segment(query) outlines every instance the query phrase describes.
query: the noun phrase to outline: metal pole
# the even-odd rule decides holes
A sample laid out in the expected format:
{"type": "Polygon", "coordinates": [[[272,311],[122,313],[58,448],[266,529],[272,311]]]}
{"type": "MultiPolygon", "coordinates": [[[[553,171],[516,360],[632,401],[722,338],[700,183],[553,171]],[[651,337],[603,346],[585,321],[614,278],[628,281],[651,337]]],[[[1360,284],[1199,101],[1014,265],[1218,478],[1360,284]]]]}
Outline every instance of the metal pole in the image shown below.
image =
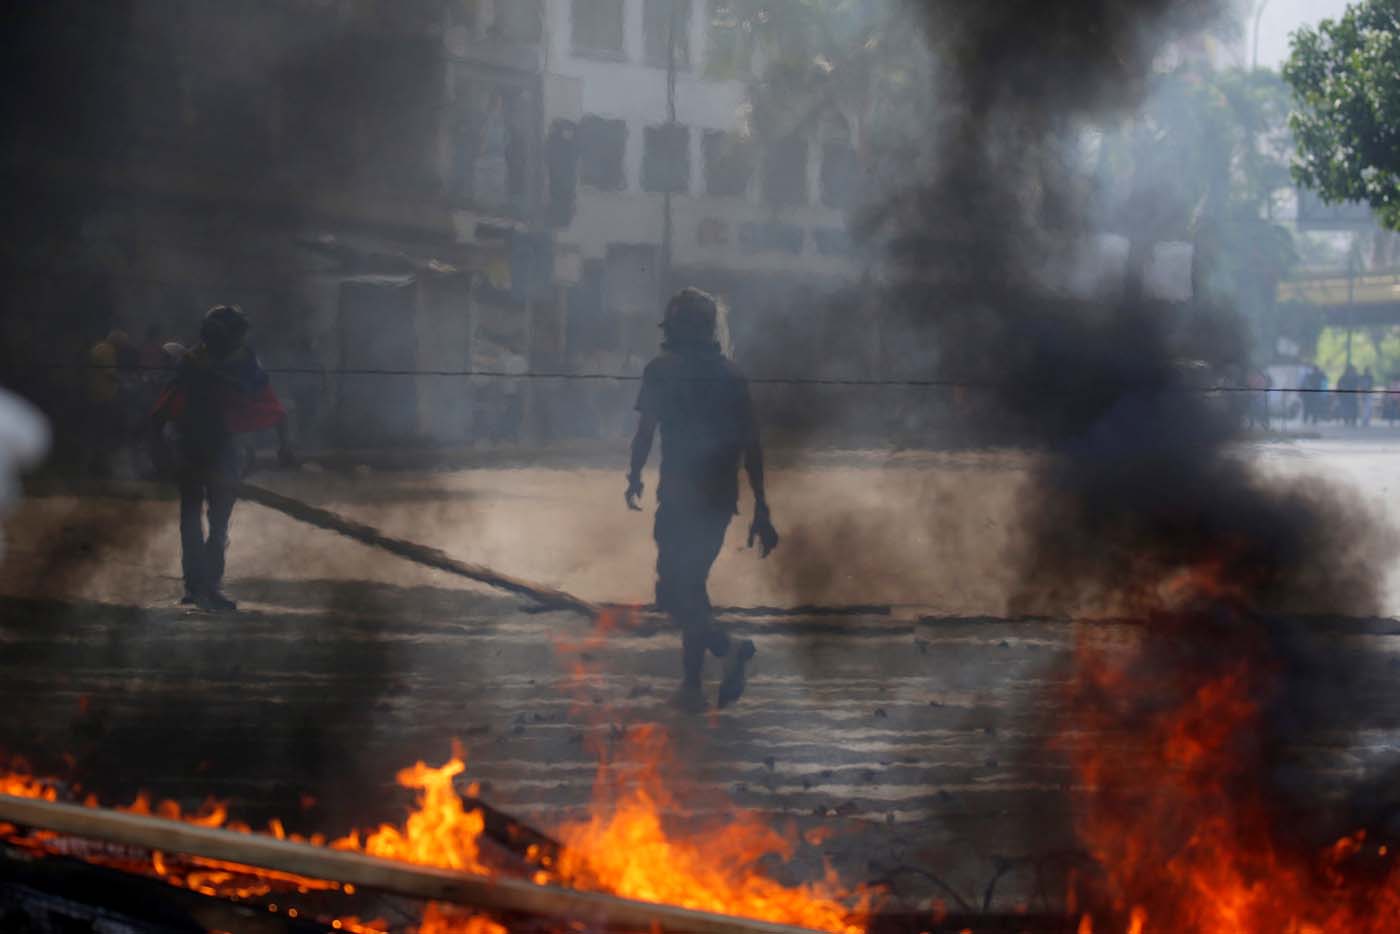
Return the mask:
{"type": "Polygon", "coordinates": [[[1346,339],[1345,344],[1346,364],[1349,368],[1352,363],[1352,337],[1355,314],[1355,283],[1358,259],[1354,243],[1353,249],[1348,261],[1348,299],[1346,339]]]}
{"type": "Polygon", "coordinates": [[[605,894],[535,884],[521,879],[491,877],[393,861],[351,852],[281,840],[260,834],[239,833],[148,816],[0,795],[0,819],[10,824],[55,832],[63,835],[209,859],[341,883],[412,898],[444,902],[491,911],[532,915],[550,919],[562,925],[581,924],[674,934],[812,934],[808,930],[787,925],[633,900],[605,894]]]}
{"type": "Polygon", "coordinates": [[[1257,70],[1259,66],[1259,38],[1260,24],[1264,13],[1269,4],[1270,0],[1260,0],[1255,12],[1254,23],[1253,50],[1252,61],[1252,69],[1257,70]]]}
{"type": "MultiPolygon", "coordinates": [[[[658,274],[659,303],[664,305],[670,288],[673,242],[673,211],[671,187],[668,183],[663,194],[663,237],[658,274]]],[[[677,125],[676,90],[677,71],[676,64],[677,11],[680,0],[670,0],[667,45],[667,131],[673,133],[677,125]]]]}

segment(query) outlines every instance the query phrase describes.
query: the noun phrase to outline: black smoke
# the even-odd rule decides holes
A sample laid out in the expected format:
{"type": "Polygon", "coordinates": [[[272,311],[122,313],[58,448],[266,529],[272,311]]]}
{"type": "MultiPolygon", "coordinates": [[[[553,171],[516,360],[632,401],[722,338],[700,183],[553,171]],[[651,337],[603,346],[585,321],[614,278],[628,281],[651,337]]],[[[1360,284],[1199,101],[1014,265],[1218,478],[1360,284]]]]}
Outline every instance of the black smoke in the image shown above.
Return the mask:
{"type": "Polygon", "coordinates": [[[1144,269],[1156,242],[1206,236],[1212,218],[1195,216],[1185,231],[1162,220],[1193,215],[1150,178],[1139,179],[1127,210],[1107,211],[1079,154],[1086,134],[1132,114],[1163,56],[1192,53],[1189,40],[1207,27],[1227,25],[1228,8],[1215,0],[1075,0],[1071,2],[930,0],[906,6],[921,22],[933,53],[921,159],[865,223],[865,234],[884,245],[895,283],[888,300],[901,325],[928,354],[929,376],[966,385],[977,402],[961,428],[968,443],[1009,445],[1035,451],[1035,466],[1019,506],[1012,608],[1024,614],[1141,614],[1149,650],[1127,685],[1143,685],[1142,705],[1124,702],[1118,724],[1132,730],[1197,685],[1243,661],[1256,670],[1251,697],[1265,712],[1259,736],[1239,751],[1240,771],[1285,825],[1311,847],[1396,811],[1394,797],[1368,781],[1363,794],[1301,765],[1297,747],[1321,735],[1344,736],[1375,723],[1376,691],[1388,669],[1365,652],[1328,650],[1330,617],[1375,616],[1395,540],[1344,493],[1316,480],[1285,482],[1263,476],[1242,447],[1240,411],[1230,392],[1206,391],[1243,367],[1248,343],[1238,314],[1198,290],[1185,304],[1154,298],[1144,284],[1144,269]],[[1086,240],[1108,231],[1129,242],[1126,279],[1120,287],[1089,297],[1061,285],[1055,274],[1086,240]],[[1162,615],[1163,591],[1189,573],[1211,579],[1188,610],[1162,615]],[[1323,804],[1338,798],[1354,802],[1341,819],[1323,804]]]}

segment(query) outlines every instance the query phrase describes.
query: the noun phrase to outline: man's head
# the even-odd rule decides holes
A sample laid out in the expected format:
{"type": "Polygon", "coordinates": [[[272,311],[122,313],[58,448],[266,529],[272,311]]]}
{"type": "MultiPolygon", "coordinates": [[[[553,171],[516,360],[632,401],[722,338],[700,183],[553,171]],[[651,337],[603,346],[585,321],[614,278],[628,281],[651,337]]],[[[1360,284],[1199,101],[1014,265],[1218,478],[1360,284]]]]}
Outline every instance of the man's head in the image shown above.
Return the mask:
{"type": "Polygon", "coordinates": [[[714,343],[717,338],[718,302],[712,295],[695,288],[685,288],[676,294],[668,304],[661,325],[666,341],[680,343],[714,343]]]}
{"type": "Polygon", "coordinates": [[[243,341],[249,329],[249,322],[243,310],[235,305],[218,305],[210,309],[205,315],[200,332],[201,338],[214,356],[224,356],[236,349],[243,341]]]}

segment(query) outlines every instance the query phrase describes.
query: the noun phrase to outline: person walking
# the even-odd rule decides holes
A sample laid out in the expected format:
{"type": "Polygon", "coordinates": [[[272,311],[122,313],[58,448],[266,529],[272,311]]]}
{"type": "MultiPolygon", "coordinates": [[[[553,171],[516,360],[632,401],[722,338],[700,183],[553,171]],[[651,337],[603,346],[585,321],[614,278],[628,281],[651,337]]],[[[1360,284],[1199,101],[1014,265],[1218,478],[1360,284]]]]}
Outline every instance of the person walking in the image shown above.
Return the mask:
{"type": "Polygon", "coordinates": [[[1358,390],[1360,386],[1360,378],[1358,372],[1352,364],[1348,363],[1336,386],[1339,395],[1338,404],[1339,415],[1346,426],[1353,427],[1357,426],[1359,408],[1358,401],[1358,390]]]}
{"type": "Polygon", "coordinates": [[[780,543],[766,500],[762,451],[746,378],[723,353],[717,339],[718,304],[711,294],[687,287],[669,301],[662,323],[662,353],[646,366],[636,407],[640,420],[633,440],[625,500],[629,509],[641,510],[642,474],[658,427],[663,442],[653,537],[657,545],[656,604],[682,631],[682,682],[672,702],[689,713],[706,709],[702,678],[706,652],[725,659],[717,700],[721,708],[738,701],[745,688],[746,667],[756,652],[752,640],[733,640],[714,619],[707,591],[708,575],[721,549],[729,523],[738,510],[738,470],[742,458],[756,505],[747,544],[758,542],[764,558],[780,543]]]}
{"type": "Polygon", "coordinates": [[[235,435],[276,426],[281,442],[281,457],[292,458],[286,439],[285,412],[253,350],[245,342],[250,322],[238,306],[219,305],[206,312],[200,331],[201,343],[181,358],[175,375],[157,401],[152,414],[154,430],[162,437],[167,429],[173,434],[176,474],[179,488],[182,565],[185,593],[180,603],[211,611],[233,611],[237,604],[222,592],[229,524],[242,472],[235,435]],[[203,515],[207,509],[208,531],[206,536],[203,515]]]}
{"type": "Polygon", "coordinates": [[[1358,381],[1358,388],[1361,394],[1359,398],[1360,410],[1360,422],[1363,427],[1369,427],[1372,421],[1375,397],[1374,393],[1376,385],[1373,372],[1369,368],[1361,372],[1358,381]]]}
{"type": "Polygon", "coordinates": [[[88,351],[87,384],[86,426],[83,435],[86,451],[84,459],[87,471],[98,478],[106,479],[116,472],[124,451],[130,424],[127,406],[130,393],[130,339],[124,330],[114,329],[88,351]]]}

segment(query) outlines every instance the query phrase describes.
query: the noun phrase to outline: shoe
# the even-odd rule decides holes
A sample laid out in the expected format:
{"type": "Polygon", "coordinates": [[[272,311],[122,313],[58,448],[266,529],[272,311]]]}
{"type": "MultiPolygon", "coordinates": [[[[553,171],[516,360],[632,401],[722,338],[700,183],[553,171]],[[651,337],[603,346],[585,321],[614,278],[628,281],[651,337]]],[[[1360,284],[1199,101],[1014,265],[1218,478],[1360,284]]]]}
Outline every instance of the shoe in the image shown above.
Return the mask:
{"type": "Polygon", "coordinates": [[[744,692],[746,685],[746,666],[756,653],[756,647],[752,640],[745,639],[733,645],[724,662],[724,674],[719,688],[717,702],[721,709],[738,701],[744,692]]]}
{"type": "Polygon", "coordinates": [[[187,589],[179,601],[179,606],[193,606],[197,604],[198,600],[194,592],[187,589]]]}
{"type": "Polygon", "coordinates": [[[200,595],[196,599],[196,604],[203,610],[215,612],[232,612],[237,610],[237,603],[219,591],[211,591],[200,595]]]}
{"type": "Polygon", "coordinates": [[[709,708],[702,689],[699,685],[688,685],[682,684],[671,698],[670,703],[672,707],[685,713],[697,714],[705,712],[709,708]]]}

